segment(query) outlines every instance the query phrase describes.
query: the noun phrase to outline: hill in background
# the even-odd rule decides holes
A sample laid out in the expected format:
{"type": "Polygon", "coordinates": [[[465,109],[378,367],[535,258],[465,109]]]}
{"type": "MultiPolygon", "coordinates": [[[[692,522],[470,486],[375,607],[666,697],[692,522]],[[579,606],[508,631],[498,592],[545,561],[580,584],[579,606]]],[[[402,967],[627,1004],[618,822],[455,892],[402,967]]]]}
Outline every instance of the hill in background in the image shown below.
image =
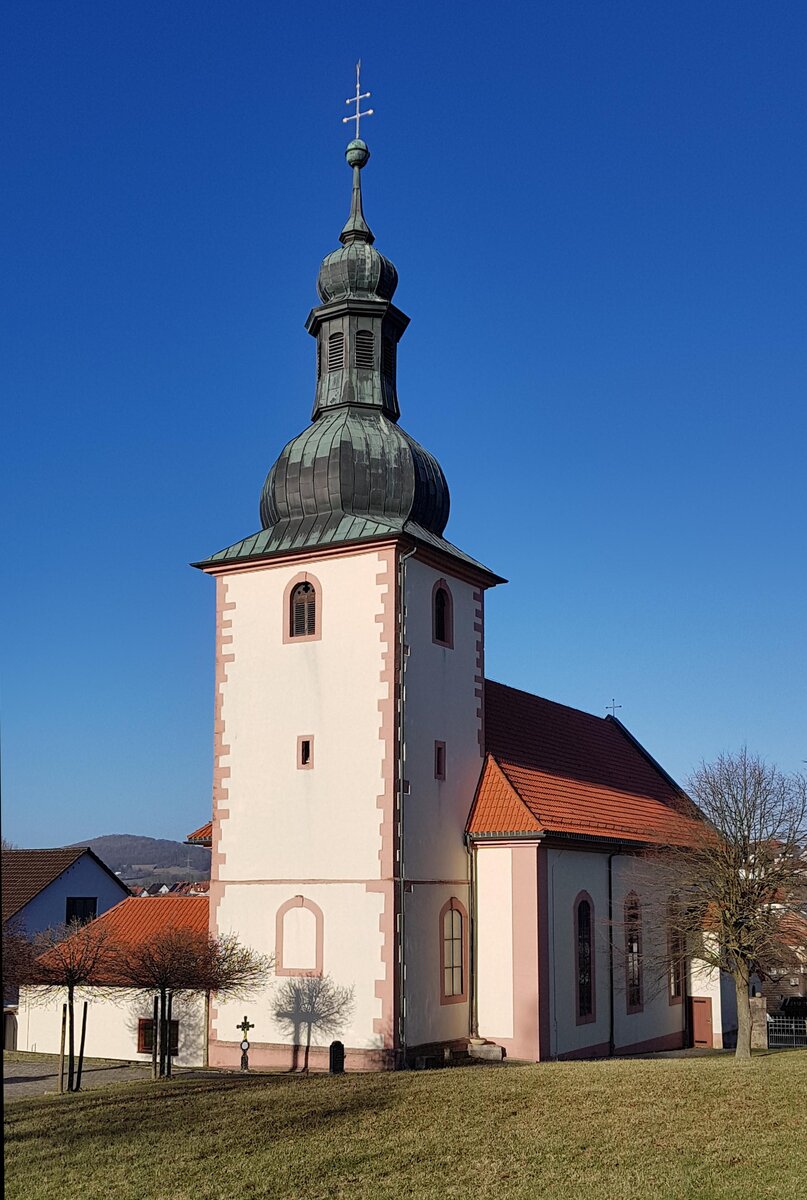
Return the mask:
{"type": "Polygon", "coordinates": [[[125,834],[111,834],[79,841],[73,845],[89,846],[113,872],[119,873],[124,882],[145,885],[156,883],[172,883],[182,880],[208,879],[210,875],[210,849],[203,847],[189,846],[177,841],[125,834]]]}

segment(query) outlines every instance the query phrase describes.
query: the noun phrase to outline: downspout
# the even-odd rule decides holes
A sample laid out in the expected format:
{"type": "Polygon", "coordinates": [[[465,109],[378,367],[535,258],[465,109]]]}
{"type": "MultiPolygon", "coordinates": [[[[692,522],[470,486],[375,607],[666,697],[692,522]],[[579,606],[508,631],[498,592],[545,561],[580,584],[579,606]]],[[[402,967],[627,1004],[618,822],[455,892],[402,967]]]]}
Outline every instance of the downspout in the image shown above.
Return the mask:
{"type": "Polygon", "coordinates": [[[556,928],[555,919],[555,868],[559,860],[567,851],[561,849],[553,859],[550,875],[550,901],[551,921],[548,941],[552,940],[549,955],[552,966],[552,1017],[550,1039],[550,1059],[557,1059],[558,1053],[557,991],[555,946],[556,942],[555,932],[556,928]],[[552,1044],[554,1040],[554,1052],[552,1052],[552,1044]]]}
{"type": "Polygon", "coordinates": [[[609,963],[609,1056],[613,1057],[615,1053],[615,1017],[614,994],[614,958],[613,935],[613,862],[616,852],[611,852],[608,858],[608,941],[609,963]]]}
{"type": "Polygon", "coordinates": [[[477,925],[476,921],[477,903],[476,870],[476,847],[472,844],[470,836],[467,832],[464,836],[465,846],[469,861],[469,919],[470,923],[469,950],[470,999],[469,1008],[469,1035],[471,1039],[479,1039],[478,1024],[478,1005],[476,964],[478,955],[477,942],[477,925]]]}
{"type": "Polygon", "coordinates": [[[397,686],[398,691],[397,700],[398,724],[397,732],[398,752],[397,756],[398,796],[398,848],[397,862],[394,866],[398,873],[398,957],[399,961],[398,984],[398,1029],[400,1066],[405,1066],[406,1054],[405,925],[405,872],[404,865],[405,847],[404,830],[405,808],[405,722],[404,718],[405,702],[405,690],[404,681],[406,652],[405,629],[406,607],[406,563],[416,552],[416,546],[400,557],[398,563],[399,615],[399,630],[397,686]]]}

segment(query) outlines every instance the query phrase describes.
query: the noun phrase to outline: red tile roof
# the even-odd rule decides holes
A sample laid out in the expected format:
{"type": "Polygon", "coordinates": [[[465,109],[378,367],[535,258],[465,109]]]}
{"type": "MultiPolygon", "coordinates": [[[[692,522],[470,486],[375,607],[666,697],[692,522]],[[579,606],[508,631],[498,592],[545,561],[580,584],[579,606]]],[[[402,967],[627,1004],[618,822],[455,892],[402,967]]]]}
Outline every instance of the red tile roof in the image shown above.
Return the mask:
{"type": "Polygon", "coordinates": [[[491,681],[485,683],[486,761],[466,828],[475,835],[551,832],[649,842],[679,841],[687,837],[689,815],[693,813],[692,803],[616,719],[597,717],[491,681]]]}
{"type": "MultiPolygon", "coordinates": [[[[96,934],[102,932],[108,935],[107,952],[100,952],[91,981],[94,986],[124,986],[117,960],[117,948],[145,942],[156,934],[169,930],[182,929],[201,935],[208,933],[209,919],[209,905],[207,896],[180,897],[170,896],[133,896],[124,900],[72,934],[71,939],[87,938],[93,943],[96,934]]],[[[47,950],[37,961],[46,969],[59,962],[53,950],[47,950]]]]}
{"type": "Polygon", "coordinates": [[[115,942],[130,943],[139,942],[167,929],[183,928],[203,933],[209,929],[209,904],[207,896],[180,896],[166,895],[129,897],[97,918],[93,925],[103,925],[115,942]]]}
{"type": "Polygon", "coordinates": [[[88,855],[119,884],[125,894],[129,889],[93,852],[89,847],[72,846],[63,848],[41,849],[11,849],[2,851],[2,921],[4,922],[18,912],[79,859],[84,855],[88,855]]]}
{"type": "Polygon", "coordinates": [[[212,845],[212,821],[207,823],[186,837],[186,844],[191,844],[212,845]]]}

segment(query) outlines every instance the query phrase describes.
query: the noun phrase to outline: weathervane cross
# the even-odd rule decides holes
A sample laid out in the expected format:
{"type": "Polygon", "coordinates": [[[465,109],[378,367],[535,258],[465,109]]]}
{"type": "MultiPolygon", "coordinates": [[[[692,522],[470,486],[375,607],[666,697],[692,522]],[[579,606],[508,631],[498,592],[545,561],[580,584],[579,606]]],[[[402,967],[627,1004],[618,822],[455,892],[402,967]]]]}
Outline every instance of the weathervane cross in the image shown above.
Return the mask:
{"type": "Polygon", "coordinates": [[[357,140],[359,139],[361,118],[373,115],[373,108],[362,112],[360,110],[361,101],[370,97],[371,92],[361,93],[360,88],[360,77],[361,59],[356,63],[356,92],[355,96],[347,99],[346,104],[350,105],[355,104],[355,113],[342,119],[342,124],[355,121],[356,127],[355,136],[357,140]]]}
{"type": "Polygon", "coordinates": [[[613,716],[615,717],[615,711],[623,706],[615,703],[615,698],[612,698],[611,704],[606,706],[606,710],[610,709],[613,716]]]}

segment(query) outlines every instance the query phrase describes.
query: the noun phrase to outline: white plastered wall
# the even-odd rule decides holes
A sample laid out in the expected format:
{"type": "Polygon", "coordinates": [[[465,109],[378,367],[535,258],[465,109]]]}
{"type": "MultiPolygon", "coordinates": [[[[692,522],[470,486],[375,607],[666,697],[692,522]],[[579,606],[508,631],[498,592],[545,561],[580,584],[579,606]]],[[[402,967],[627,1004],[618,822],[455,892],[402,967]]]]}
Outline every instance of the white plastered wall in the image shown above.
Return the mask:
{"type": "MultiPolygon", "coordinates": [[[[726,973],[698,958],[693,958],[690,965],[688,993],[694,997],[708,997],[711,1001],[713,1047],[718,1048],[736,1044],[737,1024],[737,1014],[736,995],[733,979],[726,973]]],[[[714,935],[706,934],[704,939],[714,941],[714,935]]]]}
{"type": "Polygon", "coordinates": [[[404,796],[404,876],[414,884],[405,894],[406,1038],[408,1046],[464,1038],[469,1034],[470,981],[466,979],[466,1001],[454,1004],[440,1004],[440,909],[454,895],[469,912],[469,864],[464,842],[465,826],[481,768],[479,700],[475,693],[480,665],[478,643],[482,637],[475,586],[411,557],[405,564],[404,751],[402,772],[410,790],[404,796]],[[451,591],[453,614],[453,647],[447,648],[433,642],[433,586],[443,578],[451,591]],[[445,780],[435,779],[435,741],[445,742],[445,780]]]}
{"type": "MultiPolygon", "coordinates": [[[[232,656],[221,691],[222,742],[230,751],[219,761],[230,772],[221,806],[227,814],[214,832],[214,878],[223,885],[210,907],[216,932],[235,932],[243,942],[266,954],[275,954],[275,919],[278,907],[299,894],[319,905],[323,914],[323,970],[339,985],[355,989],[352,1017],[338,1033],[348,1047],[377,1047],[381,1041],[374,1022],[382,1016],[376,985],[386,974],[379,921],[384,900],[371,886],[381,880],[382,812],[378,806],[394,751],[382,727],[380,704],[390,698],[391,681],[381,676],[389,667],[387,636],[394,591],[393,551],[365,551],[227,575],[225,582],[229,641],[221,649],[232,656]],[[320,638],[309,641],[284,641],[288,584],[305,571],[319,586],[320,638]],[[313,769],[297,769],[297,742],[300,737],[313,737],[313,769]]],[[[272,1014],[284,979],[277,979],[246,1003],[254,1042],[287,1043],[290,1038],[272,1014]]],[[[216,1003],[212,1019],[213,1036],[220,1041],[238,1042],[236,1024],[244,1015],[245,1001],[216,1003]]]]}
{"type": "MultiPolygon", "coordinates": [[[[76,1054],[78,1050],[84,1000],[88,1002],[85,1050],[85,1057],[150,1062],[151,1055],[137,1053],[139,1019],[153,1020],[153,998],[149,995],[119,988],[87,988],[77,990],[75,1004],[76,1054]]],[[[18,1018],[18,1050],[54,1054],[60,1051],[62,1007],[66,1000],[66,992],[48,993],[37,987],[21,988],[18,1018]]],[[[179,1067],[200,1067],[205,1065],[206,1041],[206,1004],[204,995],[192,994],[175,997],[172,1017],[179,1022],[178,1054],[172,1062],[179,1067]]]]}
{"type": "MultiPolygon", "coordinates": [[[[313,1024],[311,1045],[327,1047],[336,1036],[347,1046],[358,1049],[380,1049],[384,1044],[387,1031],[377,1032],[373,1023],[382,1017],[381,1002],[375,991],[381,969],[382,935],[379,929],[384,897],[378,892],[366,891],[363,884],[229,884],[219,915],[220,932],[238,931],[239,938],[262,953],[275,955],[275,917],[279,908],[299,893],[319,907],[323,914],[323,973],[337,985],[353,989],[352,1003],[345,1008],[343,1021],[338,1031],[319,1029],[313,1024]]],[[[287,1011],[292,989],[300,977],[272,974],[266,986],[248,998],[215,1002],[215,1028],[220,1041],[238,1041],[237,1027],[246,1012],[254,1027],[249,1036],[254,1043],[289,1043],[292,1039],[288,1024],[276,1014],[287,1011]]],[[[284,933],[284,962],[304,966],[291,960],[295,949],[287,945],[284,933]]]]}
{"type": "Polygon", "coordinates": [[[608,892],[608,853],[552,849],[548,851],[550,1034],[552,1055],[563,1055],[593,1047],[606,1048],[611,1037],[609,931],[613,930],[613,1037],[615,1053],[653,1043],[660,1049],[676,1039],[685,1024],[684,1004],[669,1002],[662,946],[663,915],[640,894],[647,881],[647,866],[631,855],[615,855],[612,861],[612,911],[609,919],[608,892]],[[595,977],[595,1021],[577,1025],[574,926],[574,903],[581,890],[590,894],[594,907],[595,977]],[[643,967],[643,1010],[628,1014],[625,983],[624,901],[631,889],[638,894],[642,913],[643,967]]]}
{"type": "Polygon", "coordinates": [[[666,961],[666,887],[660,878],[656,882],[646,859],[621,854],[613,859],[614,1012],[614,1039],[616,1049],[665,1038],[672,1039],[683,1030],[686,1015],[683,1003],[670,1003],[669,978],[666,961]],[[638,897],[641,916],[642,964],[642,1011],[628,1013],[625,972],[625,900],[632,891],[638,897]]]}
{"type": "Polygon", "coordinates": [[[512,853],[509,846],[489,847],[482,846],[477,849],[476,864],[477,911],[476,924],[477,946],[477,990],[478,1024],[481,1035],[492,1040],[514,1038],[513,953],[513,912],[512,853]]]}

